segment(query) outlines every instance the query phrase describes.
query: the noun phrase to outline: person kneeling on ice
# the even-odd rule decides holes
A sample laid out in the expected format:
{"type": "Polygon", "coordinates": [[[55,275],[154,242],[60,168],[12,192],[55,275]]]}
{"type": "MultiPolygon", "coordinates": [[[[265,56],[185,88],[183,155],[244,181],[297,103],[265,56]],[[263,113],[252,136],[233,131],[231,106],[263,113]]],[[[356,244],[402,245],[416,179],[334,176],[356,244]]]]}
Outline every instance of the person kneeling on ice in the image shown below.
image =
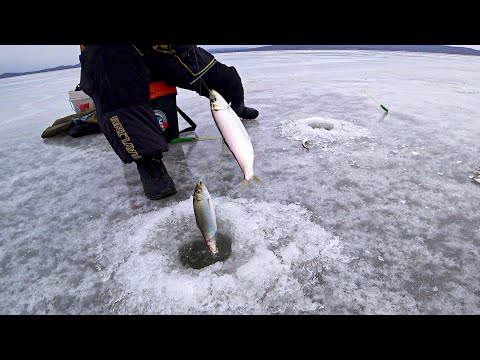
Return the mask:
{"type": "Polygon", "coordinates": [[[96,109],[98,124],[114,151],[124,163],[136,163],[146,198],[153,200],[158,200],[176,194],[176,188],[162,160],[164,152],[168,151],[168,142],[173,139],[166,137],[150,101],[150,84],[161,80],[169,86],[182,88],[195,91],[200,95],[209,98],[209,89],[214,89],[221,93],[238,117],[245,119],[255,119],[259,115],[258,110],[244,106],[244,91],[241,79],[234,66],[226,66],[215,59],[213,55],[197,45],[133,45],[121,44],[119,45],[81,45],[80,57],[81,71],[80,88],[93,99],[96,109]]]}

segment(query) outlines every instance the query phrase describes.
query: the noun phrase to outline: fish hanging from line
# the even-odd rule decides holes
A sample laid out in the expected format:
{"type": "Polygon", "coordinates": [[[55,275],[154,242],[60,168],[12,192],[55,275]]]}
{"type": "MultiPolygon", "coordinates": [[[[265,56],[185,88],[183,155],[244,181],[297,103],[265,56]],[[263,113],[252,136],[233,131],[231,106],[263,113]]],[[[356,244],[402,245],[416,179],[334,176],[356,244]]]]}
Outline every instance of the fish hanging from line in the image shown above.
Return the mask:
{"type": "Polygon", "coordinates": [[[249,136],[243,124],[236,113],[221,95],[216,91],[211,89],[209,93],[211,112],[214,120],[228,148],[234,156],[236,160],[243,172],[244,176],[241,186],[241,190],[245,189],[251,180],[259,184],[265,184],[254,173],[253,167],[254,161],[254,150],[249,136]]]}

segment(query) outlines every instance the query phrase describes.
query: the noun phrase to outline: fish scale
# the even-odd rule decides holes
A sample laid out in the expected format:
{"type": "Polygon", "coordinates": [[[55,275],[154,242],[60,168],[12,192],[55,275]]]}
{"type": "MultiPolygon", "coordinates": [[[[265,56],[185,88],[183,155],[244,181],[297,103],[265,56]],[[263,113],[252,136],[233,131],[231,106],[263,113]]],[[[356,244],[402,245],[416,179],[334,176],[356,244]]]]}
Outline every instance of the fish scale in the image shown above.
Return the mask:
{"type": "Polygon", "coordinates": [[[253,163],[253,154],[246,153],[244,157],[240,150],[244,149],[249,150],[249,144],[245,142],[243,137],[235,135],[239,131],[235,128],[235,124],[232,124],[232,126],[224,126],[226,121],[222,121],[220,126],[220,130],[223,135],[224,133],[225,142],[229,147],[240,166],[245,175],[245,178],[247,178],[247,174],[253,172],[251,169],[253,167],[248,165],[253,163]]]}

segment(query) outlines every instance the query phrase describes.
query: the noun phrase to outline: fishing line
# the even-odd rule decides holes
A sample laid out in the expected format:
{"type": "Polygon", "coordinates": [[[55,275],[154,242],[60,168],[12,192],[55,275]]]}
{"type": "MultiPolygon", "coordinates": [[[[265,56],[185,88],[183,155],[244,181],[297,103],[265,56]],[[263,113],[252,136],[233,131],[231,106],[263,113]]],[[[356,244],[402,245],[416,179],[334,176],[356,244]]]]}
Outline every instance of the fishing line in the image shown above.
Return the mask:
{"type": "MultiPolygon", "coordinates": [[[[212,140],[220,138],[222,138],[222,136],[209,136],[201,138],[197,137],[190,137],[180,138],[172,140],[172,142],[196,142],[204,140],[212,140]]],[[[195,57],[195,61],[197,66],[197,72],[200,72],[200,67],[198,61],[197,55],[196,54],[196,50],[194,45],[192,45],[192,49],[195,57]]],[[[200,78],[195,79],[191,84],[197,80],[200,79],[200,80],[204,85],[207,90],[210,91],[208,87],[202,79],[203,73],[198,77],[200,78]]],[[[199,81],[199,94],[201,97],[202,93],[201,91],[202,85],[199,81]]],[[[202,178],[206,177],[203,174],[202,178]]]]}
{"type": "MultiPolygon", "coordinates": [[[[200,72],[200,69],[198,61],[196,54],[195,47],[192,45],[193,50],[195,58],[195,59],[197,66],[197,72],[200,72]]],[[[202,78],[203,74],[202,73],[199,77],[200,80],[204,85],[207,90],[210,91],[210,90],[206,84],[203,80],[202,78]]],[[[201,96],[201,85],[200,83],[199,95],[201,96]]]]}
{"type": "Polygon", "coordinates": [[[200,76],[201,83],[202,82],[208,91],[210,92],[210,90],[206,84],[200,76]]]}
{"type": "Polygon", "coordinates": [[[384,111],[388,113],[389,110],[382,104],[381,104],[378,102],[364,90],[363,90],[373,101],[379,105],[380,105],[380,106],[384,111]]]}
{"type": "MultiPolygon", "coordinates": [[[[193,52],[195,57],[195,59],[197,66],[197,72],[201,71],[200,70],[197,57],[196,54],[195,47],[196,46],[192,45],[193,52]]],[[[200,83],[199,94],[201,97],[201,85],[200,83]]],[[[201,80],[201,77],[200,78],[201,80]]]]}
{"type": "MultiPolygon", "coordinates": [[[[177,140],[178,142],[182,142],[186,141],[187,142],[197,140],[195,141],[208,140],[212,140],[216,139],[223,138],[223,136],[212,136],[210,137],[197,138],[193,139],[177,140]]],[[[200,86],[200,90],[199,95],[201,95],[201,82],[210,93],[210,89],[202,78],[205,72],[198,77],[200,78],[195,79],[191,84],[197,80],[199,79],[201,81],[200,86]]],[[[192,45],[193,50],[197,66],[197,70],[199,73],[200,69],[198,61],[196,54],[195,47],[192,45]]]]}

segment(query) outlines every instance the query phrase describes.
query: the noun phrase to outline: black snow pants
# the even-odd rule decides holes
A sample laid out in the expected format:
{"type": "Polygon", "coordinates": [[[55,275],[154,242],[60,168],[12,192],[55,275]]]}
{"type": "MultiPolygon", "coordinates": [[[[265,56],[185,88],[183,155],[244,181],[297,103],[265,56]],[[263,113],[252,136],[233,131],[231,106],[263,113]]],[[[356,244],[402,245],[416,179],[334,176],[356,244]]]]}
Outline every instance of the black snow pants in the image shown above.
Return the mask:
{"type": "Polygon", "coordinates": [[[113,149],[125,164],[138,160],[142,157],[155,157],[168,150],[168,144],[150,103],[149,82],[164,81],[169,85],[191,90],[208,97],[207,87],[219,92],[239,115],[244,109],[244,92],[240,77],[234,67],[224,65],[214,59],[213,55],[201,48],[192,45],[191,50],[176,54],[158,52],[153,50],[141,54],[135,46],[123,45],[87,45],[80,55],[81,71],[80,88],[92,98],[95,104],[99,126],[113,149]]]}

